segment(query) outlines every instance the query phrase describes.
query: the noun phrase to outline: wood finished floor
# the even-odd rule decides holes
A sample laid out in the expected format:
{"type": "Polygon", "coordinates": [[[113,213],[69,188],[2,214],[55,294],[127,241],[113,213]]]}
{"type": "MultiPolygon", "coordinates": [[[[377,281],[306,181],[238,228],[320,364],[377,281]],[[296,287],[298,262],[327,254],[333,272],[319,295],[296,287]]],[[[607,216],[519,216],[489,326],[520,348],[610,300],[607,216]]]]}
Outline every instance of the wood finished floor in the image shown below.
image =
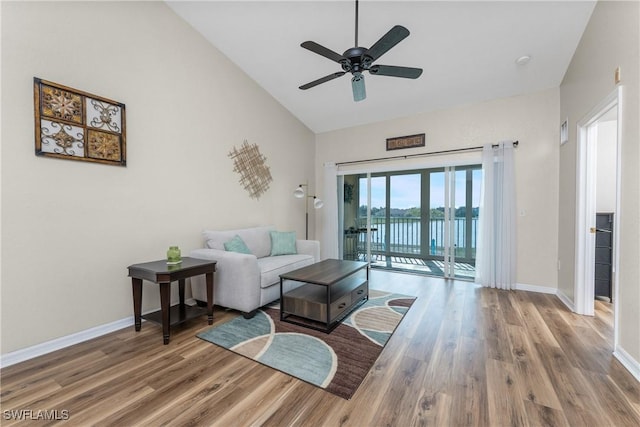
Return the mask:
{"type": "MultiPolygon", "coordinates": [[[[196,333],[209,327],[203,317],[173,330],[170,344],[163,347],[160,326],[144,322],[141,333],[129,328],[1,370],[1,426],[27,425],[31,422],[4,419],[7,410],[68,410],[70,420],[58,422],[63,425],[130,426],[180,425],[264,426],[399,426],[422,425],[449,426],[640,426],[640,385],[612,356],[613,317],[609,305],[597,301],[595,318],[571,314],[555,296],[518,291],[507,292],[477,287],[473,284],[372,270],[371,287],[418,297],[351,401],[344,400],[315,387],[194,337],[196,333]]],[[[214,322],[226,321],[236,314],[217,309],[214,322]]],[[[53,424],[39,420],[32,423],[39,426],[53,424]]]]}

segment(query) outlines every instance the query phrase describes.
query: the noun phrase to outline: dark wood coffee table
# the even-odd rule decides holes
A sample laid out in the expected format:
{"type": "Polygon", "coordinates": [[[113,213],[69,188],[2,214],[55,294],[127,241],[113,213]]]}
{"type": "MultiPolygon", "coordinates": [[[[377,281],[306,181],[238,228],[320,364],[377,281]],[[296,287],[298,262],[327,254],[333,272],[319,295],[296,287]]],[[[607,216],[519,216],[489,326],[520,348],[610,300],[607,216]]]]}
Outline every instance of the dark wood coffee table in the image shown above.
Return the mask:
{"type": "Polygon", "coordinates": [[[214,274],[216,267],[216,261],[184,257],[180,264],[168,265],[166,260],[162,260],[132,265],[128,267],[129,275],[132,279],[135,330],[140,331],[142,318],[162,325],[164,345],[169,343],[169,330],[171,325],[175,325],[200,316],[207,314],[209,326],[213,323],[213,304],[214,274]],[[184,293],[185,279],[205,273],[206,278],[207,300],[207,308],[185,305],[185,297],[184,293]],[[158,284],[160,290],[161,310],[141,316],[142,290],[143,279],[158,284]],[[179,304],[170,307],[170,284],[175,281],[179,281],[179,304]]]}
{"type": "Polygon", "coordinates": [[[280,320],[327,332],[332,330],[354,309],[365,302],[368,298],[368,263],[346,260],[329,259],[280,275],[280,320]],[[305,284],[285,293],[283,287],[285,280],[304,282],[305,284]]]}

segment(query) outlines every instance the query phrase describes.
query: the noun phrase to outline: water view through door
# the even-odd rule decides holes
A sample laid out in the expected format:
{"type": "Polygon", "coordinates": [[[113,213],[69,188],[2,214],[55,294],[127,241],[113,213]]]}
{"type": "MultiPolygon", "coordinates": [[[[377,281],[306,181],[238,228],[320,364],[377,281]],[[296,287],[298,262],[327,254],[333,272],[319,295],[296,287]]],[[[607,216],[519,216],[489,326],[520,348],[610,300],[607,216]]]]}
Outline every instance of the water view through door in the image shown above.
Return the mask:
{"type": "Polygon", "coordinates": [[[477,230],[480,197],[481,165],[370,174],[344,175],[344,182],[350,196],[344,203],[344,222],[345,226],[344,257],[348,259],[370,260],[373,268],[406,270],[432,275],[471,279],[475,276],[475,262],[477,230]],[[445,177],[450,177],[450,185],[445,185],[445,177]]]}

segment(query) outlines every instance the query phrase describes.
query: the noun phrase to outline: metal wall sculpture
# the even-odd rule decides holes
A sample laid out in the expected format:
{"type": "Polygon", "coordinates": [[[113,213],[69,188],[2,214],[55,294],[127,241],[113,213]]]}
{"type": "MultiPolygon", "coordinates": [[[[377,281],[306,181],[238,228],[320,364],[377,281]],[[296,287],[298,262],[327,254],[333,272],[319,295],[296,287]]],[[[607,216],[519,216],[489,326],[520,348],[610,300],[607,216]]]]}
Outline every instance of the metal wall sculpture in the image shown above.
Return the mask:
{"type": "Polygon", "coordinates": [[[126,166],[125,105],[121,103],[34,77],[35,135],[35,155],[108,164],[126,166]]]}
{"type": "Polygon", "coordinates": [[[240,173],[240,183],[249,193],[250,197],[257,199],[268,190],[272,177],[270,173],[270,169],[266,164],[266,157],[260,153],[257,144],[249,145],[246,139],[239,149],[234,148],[228,155],[234,162],[234,171],[240,173]]]}

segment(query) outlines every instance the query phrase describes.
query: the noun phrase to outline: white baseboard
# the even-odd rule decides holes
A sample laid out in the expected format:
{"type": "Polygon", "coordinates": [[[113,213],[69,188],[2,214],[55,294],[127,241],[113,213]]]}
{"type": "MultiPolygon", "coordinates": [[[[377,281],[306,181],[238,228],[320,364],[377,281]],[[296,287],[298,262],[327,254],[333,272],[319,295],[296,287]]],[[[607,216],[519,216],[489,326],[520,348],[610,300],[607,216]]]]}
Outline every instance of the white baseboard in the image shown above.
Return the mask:
{"type": "MultiPolygon", "coordinates": [[[[26,348],[9,353],[0,356],[0,368],[2,368],[34,358],[63,348],[89,340],[134,325],[134,316],[126,318],[92,328],[26,348]]],[[[185,304],[190,305],[195,305],[196,301],[192,298],[185,299],[185,304]]],[[[158,308],[143,312],[143,314],[149,313],[158,310],[158,308]]]]}
{"type": "Polygon", "coordinates": [[[615,350],[613,354],[616,359],[634,376],[636,380],[640,382],[640,363],[632,357],[622,348],[618,346],[615,350]]]}
{"type": "Polygon", "coordinates": [[[556,293],[557,296],[566,307],[573,312],[575,312],[575,307],[573,301],[568,297],[561,291],[558,289],[556,293]]]}
{"type": "Polygon", "coordinates": [[[134,317],[130,317],[92,328],[69,335],[6,354],[0,356],[0,367],[5,367],[31,359],[60,349],[92,339],[133,325],[134,323],[134,317]]]}
{"type": "Polygon", "coordinates": [[[519,283],[516,283],[515,288],[517,290],[527,291],[532,292],[548,294],[557,294],[557,288],[552,287],[548,287],[536,285],[532,285],[519,283]]]}

